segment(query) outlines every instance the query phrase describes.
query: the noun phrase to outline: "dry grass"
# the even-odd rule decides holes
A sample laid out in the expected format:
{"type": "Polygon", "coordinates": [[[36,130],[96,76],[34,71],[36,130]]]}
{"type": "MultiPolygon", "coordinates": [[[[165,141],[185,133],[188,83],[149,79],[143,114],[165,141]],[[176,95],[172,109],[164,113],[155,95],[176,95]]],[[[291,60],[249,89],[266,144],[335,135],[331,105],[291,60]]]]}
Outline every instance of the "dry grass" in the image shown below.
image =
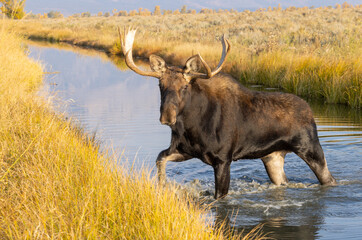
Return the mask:
{"type": "MultiPolygon", "coordinates": [[[[0,201],[0,239],[214,239],[237,238],[238,236],[225,236],[221,228],[214,229],[211,222],[206,217],[206,210],[203,210],[186,195],[178,193],[174,187],[166,188],[158,187],[149,175],[149,171],[143,170],[137,172],[125,170],[120,163],[125,159],[115,159],[100,151],[92,139],[78,127],[54,113],[44,99],[35,94],[42,81],[42,66],[26,57],[25,49],[18,38],[3,22],[0,26],[0,201]]],[[[252,237],[262,237],[257,230],[252,237]]]]}
{"type": "Polygon", "coordinates": [[[228,72],[245,83],[257,83],[280,88],[308,98],[323,98],[326,102],[347,104],[360,109],[362,100],[362,46],[361,42],[362,28],[361,8],[346,8],[336,9],[328,8],[308,9],[302,9],[260,12],[247,12],[228,14],[212,14],[116,17],[106,18],[102,17],[31,20],[25,20],[11,24],[23,34],[33,39],[45,39],[53,41],[62,41],[78,45],[102,49],[117,55],[120,51],[116,28],[120,26],[136,26],[139,30],[135,42],[135,51],[137,55],[146,57],[153,53],[161,55],[174,64],[183,64],[186,58],[199,51],[210,64],[216,65],[221,51],[217,38],[224,32],[232,42],[232,51],[228,59],[224,71],[228,72]]]}

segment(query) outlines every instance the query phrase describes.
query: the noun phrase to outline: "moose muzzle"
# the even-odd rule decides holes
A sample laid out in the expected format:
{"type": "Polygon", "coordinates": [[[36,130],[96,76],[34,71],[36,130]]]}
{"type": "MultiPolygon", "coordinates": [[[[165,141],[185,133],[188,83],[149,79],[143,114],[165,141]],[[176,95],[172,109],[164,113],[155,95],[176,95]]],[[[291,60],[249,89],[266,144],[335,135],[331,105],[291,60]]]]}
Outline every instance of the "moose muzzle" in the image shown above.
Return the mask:
{"type": "Polygon", "coordinates": [[[160,120],[161,124],[165,125],[172,126],[176,123],[177,109],[175,105],[173,104],[169,104],[169,105],[161,107],[161,113],[160,120]]]}

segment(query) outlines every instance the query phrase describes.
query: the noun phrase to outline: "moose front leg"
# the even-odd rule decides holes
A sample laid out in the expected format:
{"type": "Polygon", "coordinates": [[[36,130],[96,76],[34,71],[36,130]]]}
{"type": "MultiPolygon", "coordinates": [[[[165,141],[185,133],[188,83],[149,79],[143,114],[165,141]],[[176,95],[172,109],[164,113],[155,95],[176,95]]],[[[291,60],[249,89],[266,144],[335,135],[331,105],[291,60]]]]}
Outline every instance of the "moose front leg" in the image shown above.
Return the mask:
{"type": "Polygon", "coordinates": [[[158,180],[160,184],[165,184],[166,180],[166,163],[169,161],[174,161],[179,162],[184,161],[189,159],[189,157],[187,157],[177,152],[170,153],[170,150],[168,149],[161,151],[158,156],[156,162],[157,170],[158,180]]]}
{"type": "Polygon", "coordinates": [[[228,162],[222,162],[217,164],[213,166],[214,170],[215,180],[215,199],[219,199],[225,197],[227,194],[229,189],[230,181],[230,166],[231,162],[227,161],[228,162]]]}

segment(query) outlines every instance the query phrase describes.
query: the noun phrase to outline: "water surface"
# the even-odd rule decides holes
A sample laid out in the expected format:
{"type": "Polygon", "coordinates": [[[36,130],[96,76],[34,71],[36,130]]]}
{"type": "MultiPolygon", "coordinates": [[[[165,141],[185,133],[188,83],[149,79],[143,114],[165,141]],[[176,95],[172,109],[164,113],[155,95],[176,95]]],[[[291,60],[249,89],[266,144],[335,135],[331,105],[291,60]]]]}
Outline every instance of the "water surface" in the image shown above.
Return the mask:
{"type": "MultiPolygon", "coordinates": [[[[339,183],[338,187],[322,188],[313,173],[303,161],[293,154],[286,155],[285,172],[290,182],[288,186],[278,187],[271,185],[261,160],[243,160],[231,163],[231,181],[230,194],[224,199],[215,203],[212,214],[217,219],[227,219],[233,227],[250,229],[261,222],[265,224],[264,231],[271,232],[271,236],[277,239],[362,239],[362,121],[361,112],[339,105],[328,105],[321,103],[310,103],[315,115],[320,139],[330,170],[339,183]]],[[[46,71],[59,73],[47,75],[44,91],[53,94],[53,101],[59,103],[57,108],[81,123],[89,133],[94,133],[107,147],[111,146],[118,155],[124,151],[124,155],[138,167],[144,166],[154,168],[158,153],[169,146],[171,130],[159,123],[159,109],[160,99],[157,79],[140,76],[128,70],[121,61],[117,64],[109,60],[106,55],[98,52],[83,51],[30,45],[30,56],[42,62],[46,67],[46,71]]],[[[214,182],[213,169],[196,159],[180,163],[168,163],[167,168],[168,178],[176,181],[196,195],[204,198],[208,202],[213,201],[214,182]]]]}

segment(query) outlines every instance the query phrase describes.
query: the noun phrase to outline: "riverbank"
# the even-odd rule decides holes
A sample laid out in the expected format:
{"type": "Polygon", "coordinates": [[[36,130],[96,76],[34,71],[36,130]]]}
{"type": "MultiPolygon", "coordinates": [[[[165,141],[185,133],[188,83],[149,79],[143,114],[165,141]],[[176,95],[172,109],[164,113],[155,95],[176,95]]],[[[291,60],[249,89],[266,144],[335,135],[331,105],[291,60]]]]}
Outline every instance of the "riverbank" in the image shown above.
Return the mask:
{"type": "Polygon", "coordinates": [[[361,108],[362,96],[362,48],[360,39],[362,35],[362,24],[359,8],[346,8],[342,9],[324,8],[312,9],[305,8],[260,12],[246,12],[227,14],[189,14],[158,16],[103,17],[27,20],[12,23],[19,32],[31,39],[70,43],[70,44],[104,50],[110,54],[120,54],[120,46],[117,34],[117,26],[133,26],[138,27],[133,54],[140,57],[147,57],[151,54],[157,54],[163,57],[170,63],[179,65],[184,63],[189,56],[198,52],[212,65],[216,65],[220,57],[221,48],[220,44],[216,39],[225,32],[232,45],[232,50],[227,60],[224,71],[231,74],[243,83],[252,84],[261,84],[271,87],[276,87],[309,99],[321,99],[329,103],[337,103],[346,104],[355,108],[361,108]]]}
{"type": "Polygon", "coordinates": [[[80,128],[64,117],[54,113],[50,104],[36,93],[42,83],[43,73],[40,65],[27,57],[25,48],[21,40],[3,23],[0,28],[0,172],[0,238],[23,239],[65,238],[70,239],[100,238],[119,239],[224,239],[221,228],[214,229],[210,220],[206,220],[206,212],[189,197],[180,193],[174,188],[162,188],[157,186],[147,170],[130,172],[122,168],[122,163],[125,159],[116,159],[99,150],[97,142],[80,128]]]}

